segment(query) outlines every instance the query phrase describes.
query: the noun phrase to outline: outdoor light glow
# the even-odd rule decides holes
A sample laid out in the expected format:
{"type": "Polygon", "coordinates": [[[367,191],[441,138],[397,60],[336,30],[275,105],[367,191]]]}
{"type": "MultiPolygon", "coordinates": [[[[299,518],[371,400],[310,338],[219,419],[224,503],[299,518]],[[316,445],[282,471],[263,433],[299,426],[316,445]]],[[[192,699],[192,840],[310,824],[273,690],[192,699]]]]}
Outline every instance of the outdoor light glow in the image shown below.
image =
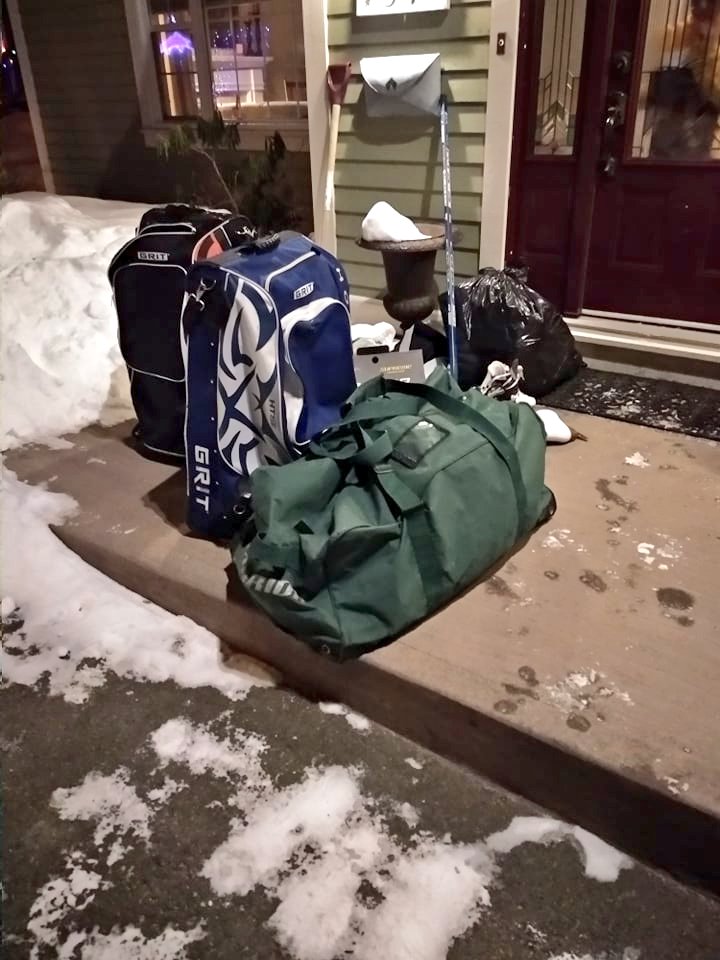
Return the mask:
{"type": "Polygon", "coordinates": [[[189,52],[194,52],[194,48],[191,38],[179,32],[175,31],[160,42],[160,52],[165,55],[189,52]]]}

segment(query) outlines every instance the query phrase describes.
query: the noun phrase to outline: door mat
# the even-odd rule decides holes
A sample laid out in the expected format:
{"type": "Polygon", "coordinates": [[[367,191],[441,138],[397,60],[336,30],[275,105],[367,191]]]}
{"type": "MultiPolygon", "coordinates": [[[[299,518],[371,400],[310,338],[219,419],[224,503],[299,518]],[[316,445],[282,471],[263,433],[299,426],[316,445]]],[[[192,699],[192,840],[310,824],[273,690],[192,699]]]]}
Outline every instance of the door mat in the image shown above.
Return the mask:
{"type": "Polygon", "coordinates": [[[687,384],[583,368],[574,378],[543,397],[541,402],[545,406],[617,420],[713,440],[720,440],[720,391],[687,384]]]}

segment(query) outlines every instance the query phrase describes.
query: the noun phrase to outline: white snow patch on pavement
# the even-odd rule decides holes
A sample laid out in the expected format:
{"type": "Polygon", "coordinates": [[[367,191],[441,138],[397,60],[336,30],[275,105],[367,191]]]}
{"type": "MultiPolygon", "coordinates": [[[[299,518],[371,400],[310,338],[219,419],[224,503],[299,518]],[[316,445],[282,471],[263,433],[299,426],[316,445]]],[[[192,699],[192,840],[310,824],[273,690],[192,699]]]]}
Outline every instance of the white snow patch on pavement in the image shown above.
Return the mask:
{"type": "Polygon", "coordinates": [[[221,895],[245,895],[258,885],[269,886],[277,881],[278,872],[283,868],[294,852],[310,844],[325,844],[334,837],[354,808],[360,804],[361,797],[357,777],[353,771],[336,765],[323,770],[308,770],[304,780],[272,795],[258,804],[247,816],[247,821],[237,820],[228,839],[217,848],[204,864],[201,872],[209,881],[214,891],[221,895]]]}
{"type": "Polygon", "coordinates": [[[404,759],[405,763],[415,770],[423,770],[423,764],[414,758],[408,757],[404,759]]]}
{"type": "Polygon", "coordinates": [[[339,703],[329,702],[320,702],[318,705],[321,712],[330,715],[345,715],[347,707],[339,703]]]}
{"type": "Polygon", "coordinates": [[[187,787],[187,783],[181,781],[177,781],[170,777],[166,777],[161,787],[151,789],[147,794],[147,799],[153,803],[162,804],[166,803],[174,794],[179,792],[187,787]]]}
{"type": "Polygon", "coordinates": [[[106,857],[106,864],[109,868],[116,863],[124,859],[131,848],[124,844],[120,838],[114,840],[106,857]]]}
{"type": "Polygon", "coordinates": [[[97,823],[94,833],[94,843],[100,848],[109,836],[131,836],[138,840],[148,841],[150,837],[150,822],[153,811],[138,795],[134,787],[129,782],[129,771],[121,766],[112,775],[104,775],[96,771],[90,772],[79,785],[69,788],[58,788],[52,793],[51,804],[62,820],[93,821],[97,823]]]}
{"type": "MultiPolygon", "coordinates": [[[[292,960],[369,960],[386,956],[398,960],[444,960],[455,939],[473,927],[490,904],[490,888],[502,869],[502,856],[526,841],[547,844],[569,838],[580,850],[588,877],[607,883],[633,862],[585,830],[546,817],[517,817],[503,830],[473,844],[453,843],[450,835],[439,838],[421,830],[404,839],[392,837],[387,822],[400,815],[414,832],[420,816],[413,806],[386,797],[374,798],[362,793],[360,769],[333,766],[306,769],[301,781],[277,788],[262,765],[269,743],[258,734],[232,727],[228,711],[203,726],[180,717],[167,721],[150,736],[149,743],[163,767],[170,763],[183,765],[195,776],[212,776],[229,783],[234,795],[219,806],[220,812],[233,808],[239,814],[229,822],[229,836],[196,868],[217,896],[242,897],[260,887],[275,906],[265,925],[292,960]],[[224,723],[228,735],[212,732],[224,723]]],[[[70,914],[83,910],[98,892],[112,885],[99,874],[98,859],[86,859],[78,852],[68,860],[64,874],[50,879],[38,892],[28,927],[36,948],[31,960],[40,960],[40,949],[53,948],[57,960],[182,960],[187,946],[206,935],[201,924],[184,931],[169,927],[153,940],[133,926],[105,931],[84,929],[70,914]]],[[[169,777],[141,799],[123,767],[110,776],[92,772],[77,787],[56,789],[50,804],[62,818],[95,822],[94,844],[104,846],[105,868],[119,862],[138,840],[148,845],[154,812],[188,784],[169,777]]]]}
{"type": "Polygon", "coordinates": [[[574,840],[581,850],[586,877],[602,882],[611,882],[617,880],[620,871],[634,866],[632,860],[594,835],[583,829],[552,818],[536,816],[520,816],[514,818],[508,827],[489,836],[485,841],[489,849],[497,853],[506,854],[521,845],[528,842],[546,844],[566,839],[574,840]]]}
{"type": "Polygon", "coordinates": [[[260,757],[267,748],[267,742],[259,735],[234,731],[235,742],[217,737],[204,727],[195,725],[183,718],[175,718],[168,721],[152,734],[151,739],[155,752],[163,765],[171,761],[186,765],[193,774],[200,775],[209,772],[218,778],[241,777],[254,789],[267,789],[271,782],[262,769],[260,757]]]}
{"type": "Polygon", "coordinates": [[[333,960],[337,955],[357,956],[348,952],[352,926],[358,922],[360,909],[356,893],[361,880],[395,848],[391,841],[378,827],[361,816],[358,822],[343,830],[324,845],[316,860],[306,862],[301,870],[294,871],[281,883],[276,892],[281,902],[267,924],[274,932],[279,943],[297,960],[333,960]]]}
{"type": "MultiPolygon", "coordinates": [[[[570,536],[572,530],[565,528],[558,528],[550,531],[546,537],[542,540],[541,546],[548,549],[556,550],[577,544],[575,538],[570,536]]],[[[576,548],[577,552],[587,552],[583,544],[579,544],[576,548]]]]}
{"type": "Polygon", "coordinates": [[[420,817],[418,810],[413,805],[408,802],[399,802],[393,807],[393,812],[411,828],[414,828],[418,825],[420,817]]]}
{"type": "MultiPolygon", "coordinates": [[[[642,556],[644,563],[651,567],[657,560],[672,561],[678,561],[682,559],[684,554],[683,547],[676,539],[665,534],[658,533],[659,543],[641,542],[637,544],[637,552],[642,556]]],[[[668,563],[658,563],[658,569],[668,570],[668,563]]],[[[670,563],[670,568],[675,564],[670,563]]]]}
{"type": "Polygon", "coordinates": [[[544,685],[552,704],[564,713],[579,712],[594,706],[597,699],[613,698],[634,707],[634,702],[628,693],[620,689],[601,672],[591,668],[570,671],[565,678],[553,684],[544,685]]]}
{"type": "Polygon", "coordinates": [[[253,685],[270,685],[270,677],[253,677],[238,670],[228,669],[222,662],[217,638],[188,618],[175,616],[150,603],[101,574],[67,549],[48,527],[63,522],[74,514],[77,505],[70,497],[20,482],[12,472],[4,469],[1,482],[3,535],[0,550],[3,573],[4,611],[14,603],[25,627],[7,636],[4,654],[4,672],[7,682],[31,686],[46,677],[51,695],[59,695],[72,704],[86,702],[92,689],[102,684],[107,670],[132,679],[158,682],[172,680],[184,687],[214,686],[233,700],[244,697],[253,685]]]}
{"type": "Polygon", "coordinates": [[[109,424],[129,416],[127,379],[117,341],[117,322],[106,272],[112,255],[132,236],[146,205],[22,193],[0,199],[0,325],[2,329],[0,361],[3,383],[3,402],[0,417],[0,448],[8,449],[30,441],[41,441],[77,430],[100,419],[109,424]]]}
{"type": "Polygon", "coordinates": [[[123,929],[115,928],[108,934],[99,932],[97,928],[87,935],[83,934],[83,943],[79,960],[185,960],[188,956],[187,947],[205,937],[206,933],[201,925],[197,925],[190,930],[184,931],[169,926],[155,938],[146,938],[138,927],[131,925],[123,929]]]}
{"type": "Polygon", "coordinates": [[[542,944],[546,942],[548,938],[546,933],[541,930],[530,922],[526,922],[525,928],[531,939],[534,944],[542,944]]]}
{"type": "Polygon", "coordinates": [[[640,960],[641,952],[639,949],[632,947],[627,947],[620,953],[615,951],[609,952],[603,951],[599,954],[591,955],[586,953],[581,955],[576,953],[566,952],[549,957],[548,960],[640,960]]]}
{"type": "Polygon", "coordinates": [[[320,702],[318,705],[320,710],[325,714],[332,715],[343,716],[349,725],[354,729],[361,732],[368,732],[371,728],[371,723],[369,719],[360,714],[352,711],[343,704],[331,702],[320,702]]]}
{"type": "Polygon", "coordinates": [[[361,732],[366,732],[370,730],[371,726],[369,719],[362,715],[351,711],[346,714],[345,718],[349,725],[354,729],[361,732]]]}
{"type": "Polygon", "coordinates": [[[650,466],[649,460],[639,452],[635,452],[630,456],[624,458],[625,464],[645,469],[650,466]]]}
{"type": "MultiPolygon", "coordinates": [[[[84,910],[93,900],[97,892],[110,885],[92,867],[96,865],[96,861],[86,861],[82,854],[76,850],[67,858],[63,875],[51,878],[40,889],[30,909],[27,929],[35,940],[35,944],[31,953],[32,960],[40,956],[39,946],[59,947],[59,940],[56,928],[68,914],[84,910]]],[[[67,955],[59,950],[55,957],[60,958],[67,955]]]]}
{"type": "Polygon", "coordinates": [[[445,960],[450,944],[478,921],[482,907],[490,904],[488,889],[492,876],[492,866],[487,858],[480,867],[472,848],[429,841],[420,844],[417,850],[401,858],[397,863],[390,879],[379,887],[384,898],[378,906],[365,912],[362,923],[362,937],[357,940],[353,954],[358,960],[377,960],[380,956],[397,960],[445,960]]]}

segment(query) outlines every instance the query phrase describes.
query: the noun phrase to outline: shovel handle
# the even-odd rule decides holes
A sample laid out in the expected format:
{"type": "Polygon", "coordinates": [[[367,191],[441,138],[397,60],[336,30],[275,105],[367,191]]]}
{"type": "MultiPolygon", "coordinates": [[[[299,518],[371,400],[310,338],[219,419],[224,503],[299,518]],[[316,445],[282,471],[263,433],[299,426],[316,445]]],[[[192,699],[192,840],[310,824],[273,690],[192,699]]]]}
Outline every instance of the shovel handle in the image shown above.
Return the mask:
{"type": "Polygon", "coordinates": [[[334,103],[332,106],[330,131],[328,153],[327,174],[324,207],[325,211],[331,211],[334,194],[334,176],[341,107],[340,103],[334,103]]]}

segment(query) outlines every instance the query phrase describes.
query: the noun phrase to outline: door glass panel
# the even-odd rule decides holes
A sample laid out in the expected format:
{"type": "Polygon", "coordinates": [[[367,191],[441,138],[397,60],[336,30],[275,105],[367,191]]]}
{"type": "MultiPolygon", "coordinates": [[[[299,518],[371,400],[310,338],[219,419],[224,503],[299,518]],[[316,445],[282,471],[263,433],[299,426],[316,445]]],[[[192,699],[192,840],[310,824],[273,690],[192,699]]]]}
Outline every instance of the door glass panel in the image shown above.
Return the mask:
{"type": "Polygon", "coordinates": [[[633,134],[631,151],[633,158],[689,161],[720,160],[720,0],[652,0],[647,25],[635,117],[630,122],[633,134]]]}
{"type": "Polygon", "coordinates": [[[539,71],[534,144],[534,154],[569,155],[573,154],[585,23],[586,0],[545,0],[544,7],[541,54],[539,71]]]}

